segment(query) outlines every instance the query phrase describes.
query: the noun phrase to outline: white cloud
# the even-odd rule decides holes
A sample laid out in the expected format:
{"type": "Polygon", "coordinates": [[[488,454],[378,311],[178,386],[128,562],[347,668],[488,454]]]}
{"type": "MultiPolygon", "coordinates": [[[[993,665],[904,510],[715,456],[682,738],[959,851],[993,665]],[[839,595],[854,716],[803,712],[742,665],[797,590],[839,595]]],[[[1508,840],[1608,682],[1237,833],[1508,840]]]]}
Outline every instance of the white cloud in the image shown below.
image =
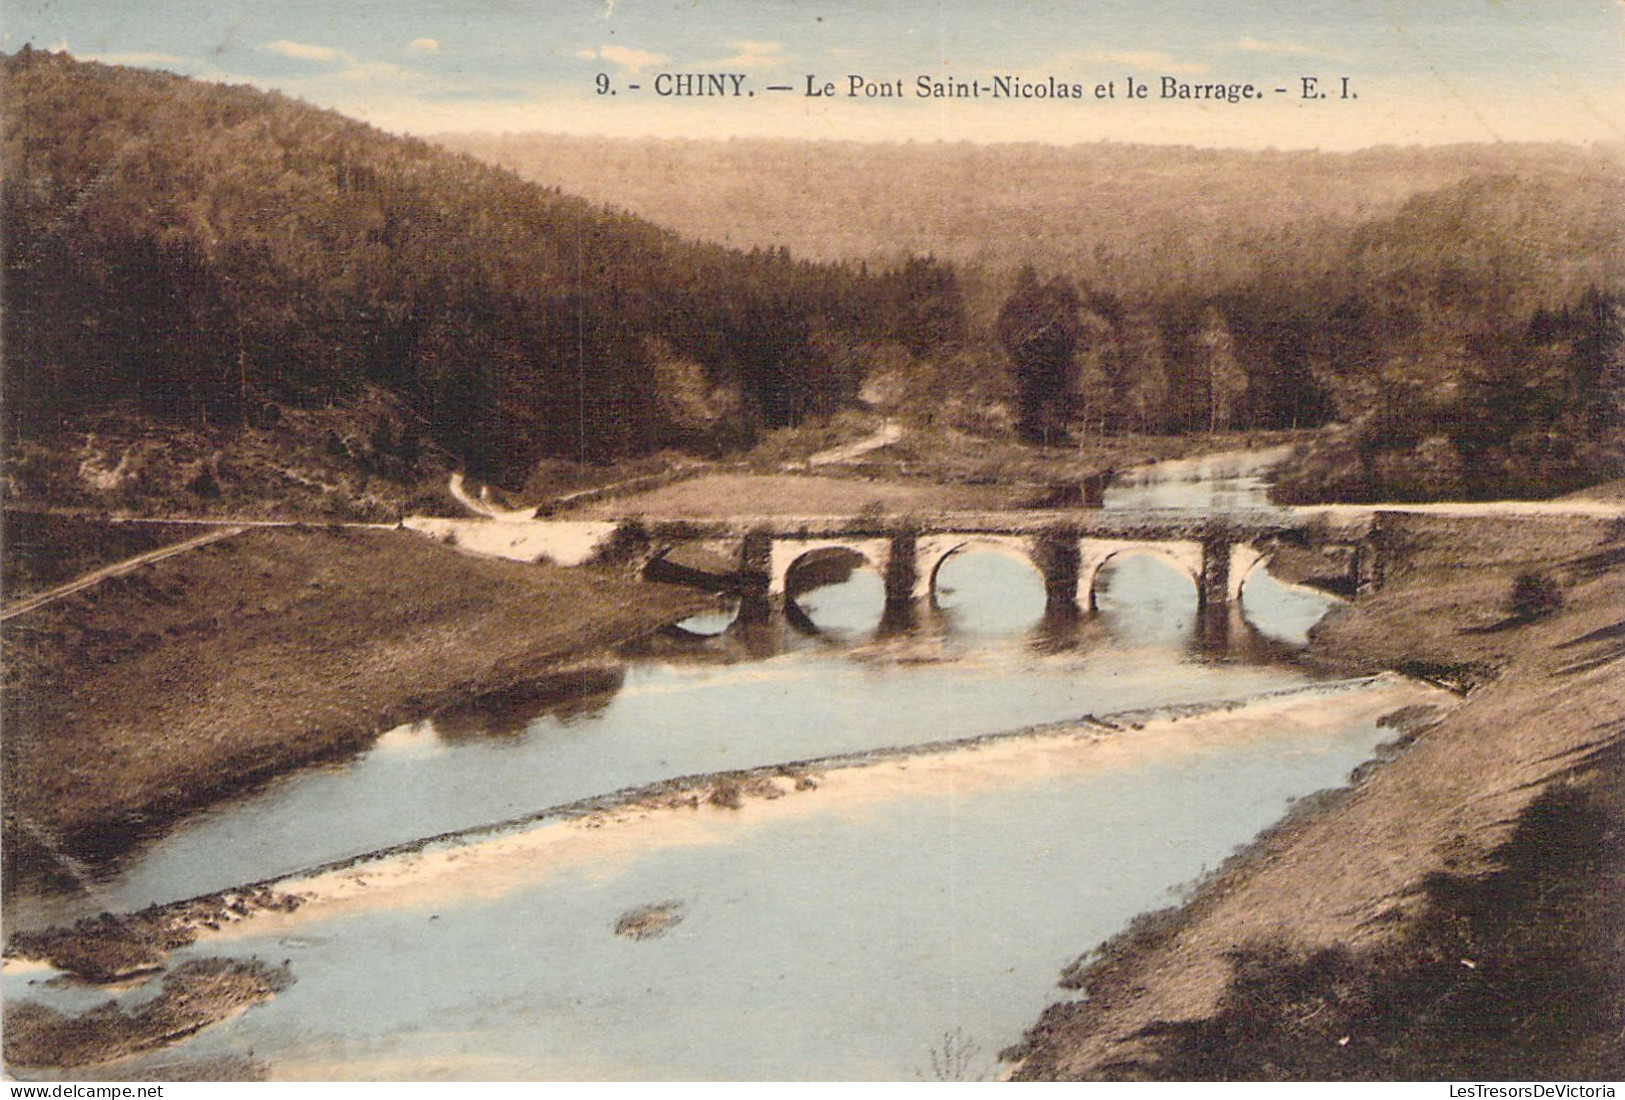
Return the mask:
{"type": "Polygon", "coordinates": [[[279,39],[266,44],[264,49],[291,58],[299,60],[322,62],[331,62],[339,60],[343,51],[330,47],[308,44],[279,39]]]}
{"type": "Polygon", "coordinates": [[[770,68],[788,61],[782,43],[745,40],[738,40],[725,43],[736,52],[731,56],[715,63],[718,66],[727,66],[735,68],[752,69],[770,68]]]}
{"type": "Polygon", "coordinates": [[[664,62],[666,58],[662,55],[650,52],[617,45],[607,45],[595,50],[586,50],[578,51],[577,56],[585,60],[603,60],[619,66],[626,74],[635,73],[644,68],[664,62]]]}
{"type": "MultiPolygon", "coordinates": [[[[415,89],[420,92],[444,90],[449,87],[443,79],[392,62],[362,58],[347,50],[279,40],[265,45],[265,49],[289,57],[331,64],[336,66],[308,76],[280,79],[275,85],[292,94],[312,92],[325,87],[367,85],[379,88],[392,85],[415,89]]],[[[413,42],[414,52],[430,52],[413,42]]]]}
{"type": "Polygon", "coordinates": [[[434,53],[440,49],[440,44],[436,39],[429,37],[420,37],[411,41],[408,46],[409,51],[417,53],[434,53]]]}

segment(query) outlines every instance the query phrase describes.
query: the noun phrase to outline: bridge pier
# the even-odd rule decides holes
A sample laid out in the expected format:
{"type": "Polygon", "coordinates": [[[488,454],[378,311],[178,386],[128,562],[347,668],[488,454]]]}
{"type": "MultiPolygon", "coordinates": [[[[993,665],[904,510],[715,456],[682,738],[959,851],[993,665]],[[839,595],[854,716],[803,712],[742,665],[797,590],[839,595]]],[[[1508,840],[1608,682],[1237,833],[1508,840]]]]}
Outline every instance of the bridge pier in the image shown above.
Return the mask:
{"type": "Polygon", "coordinates": [[[908,633],[918,625],[920,600],[918,596],[920,571],[918,537],[915,529],[907,528],[892,535],[883,575],[885,598],[879,633],[886,635],[908,633]]]}
{"type": "Polygon", "coordinates": [[[918,554],[918,535],[913,529],[907,529],[892,535],[888,555],[883,573],[886,607],[906,607],[915,603],[920,573],[918,554]]]}
{"type": "Polygon", "coordinates": [[[1226,535],[1209,535],[1203,538],[1201,546],[1201,570],[1198,586],[1198,608],[1220,607],[1229,603],[1231,595],[1230,580],[1232,549],[1233,541],[1226,535]]]}
{"type": "Polygon", "coordinates": [[[1195,642],[1204,652],[1219,654],[1227,653],[1237,641],[1247,636],[1248,628],[1241,612],[1239,601],[1208,604],[1199,608],[1195,620],[1195,642]]]}
{"type": "Polygon", "coordinates": [[[1077,612],[1080,577],[1082,569],[1082,555],[1076,530],[1056,529],[1035,538],[1032,556],[1044,579],[1047,613],[1077,612]]]}
{"type": "Polygon", "coordinates": [[[740,604],[737,620],[745,626],[769,623],[773,613],[773,602],[770,592],[772,584],[772,556],[773,536],[770,530],[756,529],[746,533],[740,543],[739,570],[739,588],[740,604]]]}

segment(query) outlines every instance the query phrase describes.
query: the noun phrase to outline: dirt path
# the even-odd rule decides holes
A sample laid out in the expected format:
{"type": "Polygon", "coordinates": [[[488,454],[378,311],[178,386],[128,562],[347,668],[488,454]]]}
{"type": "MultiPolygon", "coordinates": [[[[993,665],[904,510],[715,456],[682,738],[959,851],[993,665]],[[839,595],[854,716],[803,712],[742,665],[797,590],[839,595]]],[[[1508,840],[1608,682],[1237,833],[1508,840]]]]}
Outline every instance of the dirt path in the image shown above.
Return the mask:
{"type": "Polygon", "coordinates": [[[111,565],[97,569],[63,585],[21,600],[0,612],[0,623],[117,576],[127,574],[144,565],[154,563],[242,533],[247,527],[234,524],[175,544],[150,551],[111,565]]]}
{"type": "Polygon", "coordinates": [[[880,430],[870,436],[852,443],[822,451],[809,457],[804,464],[808,467],[818,467],[848,462],[898,441],[904,436],[903,427],[895,421],[888,420],[880,430]]]}
{"type": "Polygon", "coordinates": [[[482,490],[481,495],[477,498],[467,491],[464,473],[455,472],[449,477],[448,489],[451,495],[474,515],[500,520],[527,520],[533,518],[535,508],[524,508],[513,510],[500,509],[490,503],[488,490],[482,490]]]}

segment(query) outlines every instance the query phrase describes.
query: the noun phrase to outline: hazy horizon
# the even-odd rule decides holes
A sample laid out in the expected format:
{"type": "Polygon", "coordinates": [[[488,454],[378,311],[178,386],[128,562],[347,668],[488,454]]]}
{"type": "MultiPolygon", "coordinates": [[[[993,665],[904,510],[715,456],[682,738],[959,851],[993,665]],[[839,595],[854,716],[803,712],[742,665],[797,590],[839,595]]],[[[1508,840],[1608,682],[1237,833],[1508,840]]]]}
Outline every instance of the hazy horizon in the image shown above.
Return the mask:
{"type": "Polygon", "coordinates": [[[513,130],[443,130],[405,135],[432,142],[463,138],[514,139],[558,139],[581,141],[730,144],[735,143],[943,147],[972,146],[985,148],[1041,146],[1065,151],[1095,147],[1142,147],[1168,150],[1191,149],[1205,152],[1290,155],[1311,153],[1349,156],[1380,151],[1439,151],[1454,148],[1479,148],[1501,146],[1547,147],[1625,153],[1625,136],[1568,140],[1553,138],[1497,139],[1402,143],[1380,142],[1356,147],[1211,145],[1190,142],[1104,138],[1063,141],[1041,138],[979,140],[964,138],[827,137],[664,134],[616,134],[537,128],[513,130]]]}
{"type": "Polygon", "coordinates": [[[546,132],[576,136],[729,138],[1075,145],[1106,142],[1215,148],[1348,151],[1373,147],[1533,141],[1584,145],[1625,139],[1625,7],[1616,0],[1544,0],[1511,6],[1486,0],[1444,0],[1400,10],[1383,1],[1309,0],[1289,7],[1186,0],[1150,11],[1124,0],[1065,0],[1026,12],[977,0],[948,0],[876,10],[838,0],[815,11],[783,0],[710,0],[679,11],[645,0],[551,0],[527,7],[500,0],[341,5],[299,0],[268,6],[228,0],[201,10],[181,0],[151,0],[138,13],[110,0],[20,0],[7,11],[0,47],[64,50],[80,58],[274,90],[402,134],[546,132]],[[723,71],[741,77],[737,96],[658,96],[656,79],[723,71]],[[1260,98],[1233,103],[1162,97],[1162,81],[1195,84],[1256,84],[1260,98]],[[1078,96],[1001,99],[986,92],[996,78],[1047,86],[1051,77],[1078,96]],[[979,97],[920,98],[919,79],[985,90],[979,97]],[[893,97],[848,96],[854,74],[893,97]],[[1304,98],[1303,78],[1314,77],[1326,100],[1304,98]],[[1142,99],[1127,97],[1130,81],[1149,89],[1142,99]]]}

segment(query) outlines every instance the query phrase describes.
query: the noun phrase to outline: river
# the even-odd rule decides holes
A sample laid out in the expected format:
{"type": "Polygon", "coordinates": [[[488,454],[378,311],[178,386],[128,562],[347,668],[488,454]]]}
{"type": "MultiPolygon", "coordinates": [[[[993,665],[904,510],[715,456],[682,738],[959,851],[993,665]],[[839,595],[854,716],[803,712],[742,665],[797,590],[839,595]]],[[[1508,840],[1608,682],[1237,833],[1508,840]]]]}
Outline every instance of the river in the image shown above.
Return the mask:
{"type": "MultiPolygon", "coordinates": [[[[498,889],[445,890],[408,905],[376,905],[198,944],[182,953],[289,959],[296,983],[273,1000],[187,1042],[189,1058],[254,1052],[278,1077],[890,1078],[991,1075],[995,1057],[1054,998],[1061,967],[1143,911],[1176,901],[1182,888],[1283,815],[1293,799],[1341,782],[1387,738],[1374,703],[1279,723],[1137,723],[1036,766],[987,771],[988,757],[950,753],[933,782],[898,770],[884,796],[864,795],[863,768],[832,774],[825,789],[731,815],[721,810],[602,834],[592,859],[533,865],[498,889]],[[641,906],[668,904],[676,920],[656,938],[616,936],[616,919],[641,906]]],[[[1199,621],[1192,581],[1152,555],[1119,555],[1099,584],[1098,613],[1079,622],[1047,620],[1038,573],[1006,556],[965,552],[942,567],[938,601],[907,630],[881,626],[883,585],[868,569],[799,597],[807,621],[740,641],[723,608],[594,678],[595,692],[560,705],[469,709],[397,728],[352,760],[296,773],[177,823],[100,870],[86,891],[18,901],[14,920],[34,924],[169,901],[660,780],[965,738],[1032,725],[1305,689],[1315,678],[1294,660],[1308,630],[1332,601],[1254,572],[1223,630],[1199,621]]],[[[1265,508],[1260,473],[1269,456],[1161,468],[1114,485],[1106,507],[1216,511],[1265,508]]],[[[35,977],[8,976],[7,994],[73,997],[19,984],[35,977]]]]}

